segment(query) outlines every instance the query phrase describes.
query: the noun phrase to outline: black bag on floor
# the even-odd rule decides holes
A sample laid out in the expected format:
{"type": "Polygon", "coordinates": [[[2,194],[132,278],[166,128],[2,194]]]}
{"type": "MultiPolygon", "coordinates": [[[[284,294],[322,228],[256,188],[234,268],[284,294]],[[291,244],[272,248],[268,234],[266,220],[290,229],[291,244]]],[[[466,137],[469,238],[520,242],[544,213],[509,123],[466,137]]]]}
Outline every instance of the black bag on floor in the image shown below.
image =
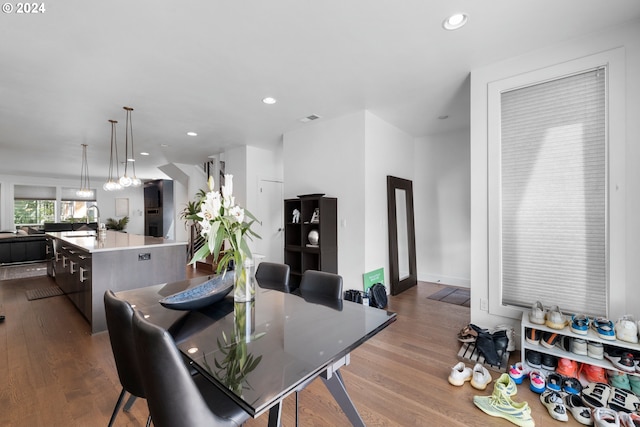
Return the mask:
{"type": "Polygon", "coordinates": [[[387,297],[386,290],[385,286],[381,283],[376,283],[369,288],[369,305],[373,307],[379,308],[381,309],[386,307],[388,302],[387,297]]]}
{"type": "Polygon", "coordinates": [[[345,291],[344,295],[344,299],[348,301],[356,302],[357,303],[362,304],[363,301],[362,292],[357,290],[350,289],[345,291]]]}

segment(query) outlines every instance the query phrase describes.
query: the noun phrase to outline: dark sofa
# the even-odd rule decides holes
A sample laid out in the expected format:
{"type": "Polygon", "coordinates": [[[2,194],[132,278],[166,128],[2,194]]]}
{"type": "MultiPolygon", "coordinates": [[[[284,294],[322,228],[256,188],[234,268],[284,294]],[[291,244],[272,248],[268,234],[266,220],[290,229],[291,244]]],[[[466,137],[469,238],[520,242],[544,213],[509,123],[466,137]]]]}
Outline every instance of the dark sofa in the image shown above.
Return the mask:
{"type": "Polygon", "coordinates": [[[40,261],[44,261],[47,257],[46,250],[46,232],[74,231],[89,228],[97,231],[98,224],[94,222],[89,224],[83,223],[45,223],[42,230],[31,227],[25,227],[16,231],[0,231],[0,265],[40,261]]]}

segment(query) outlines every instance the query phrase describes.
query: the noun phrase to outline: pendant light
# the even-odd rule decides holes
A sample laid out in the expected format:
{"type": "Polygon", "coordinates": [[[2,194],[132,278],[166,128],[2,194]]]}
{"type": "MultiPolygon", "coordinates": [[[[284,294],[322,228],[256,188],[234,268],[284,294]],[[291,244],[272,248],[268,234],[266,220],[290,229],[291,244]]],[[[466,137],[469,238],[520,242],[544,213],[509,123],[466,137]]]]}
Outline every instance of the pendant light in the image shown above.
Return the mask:
{"type": "Polygon", "coordinates": [[[133,138],[131,114],[133,108],[124,106],[123,108],[126,112],[125,144],[125,168],[124,175],[119,179],[119,183],[124,187],[128,187],[130,186],[137,187],[141,185],[141,180],[136,177],[135,168],[135,162],[133,138]],[[128,165],[131,161],[133,174],[130,178],[128,174],[128,165]],[[129,137],[131,140],[131,157],[129,157],[129,137]]]}
{"type": "Polygon", "coordinates": [[[82,155],[82,161],[80,181],[80,189],[76,191],[76,195],[83,198],[88,198],[93,196],[94,194],[90,187],[89,174],[88,170],[87,155],[87,144],[81,144],[83,152],[82,155]]]}
{"type": "Polygon", "coordinates": [[[111,124],[110,158],[109,171],[108,179],[103,185],[103,189],[106,191],[114,191],[121,190],[122,187],[117,179],[119,175],[118,160],[117,148],[116,135],[116,127],[117,121],[113,120],[108,120],[111,124]],[[115,152],[116,177],[115,179],[113,173],[114,157],[114,150],[115,152]]]}

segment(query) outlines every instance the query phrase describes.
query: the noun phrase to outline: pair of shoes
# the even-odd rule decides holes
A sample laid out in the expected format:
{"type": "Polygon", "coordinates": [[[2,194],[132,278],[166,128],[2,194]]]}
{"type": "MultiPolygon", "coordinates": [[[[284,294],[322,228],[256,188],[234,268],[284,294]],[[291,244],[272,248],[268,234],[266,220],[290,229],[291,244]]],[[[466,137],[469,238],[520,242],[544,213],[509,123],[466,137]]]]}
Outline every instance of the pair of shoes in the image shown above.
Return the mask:
{"type": "Polygon", "coordinates": [[[538,345],[542,336],[542,332],[538,329],[532,328],[525,328],[525,338],[527,342],[534,345],[538,345]]]}
{"type": "Polygon", "coordinates": [[[549,310],[546,315],[546,321],[545,323],[549,328],[561,330],[564,329],[567,323],[565,316],[562,313],[557,305],[549,310]]]}
{"type": "Polygon", "coordinates": [[[477,337],[477,333],[474,329],[469,326],[471,325],[466,326],[460,330],[457,337],[458,341],[466,343],[471,342],[475,342],[477,337]]]}
{"type": "Polygon", "coordinates": [[[559,340],[560,336],[558,333],[544,331],[542,335],[540,342],[541,345],[547,348],[553,348],[559,340]]]}
{"type": "Polygon", "coordinates": [[[529,377],[529,369],[522,362],[518,362],[509,368],[509,376],[511,377],[515,384],[521,384],[525,378],[529,377]]]}
{"type": "Polygon", "coordinates": [[[473,401],[476,406],[485,413],[491,416],[503,418],[521,427],[534,427],[535,423],[531,415],[531,410],[527,402],[514,402],[511,398],[512,386],[515,390],[515,385],[508,374],[502,374],[499,379],[495,382],[493,393],[489,396],[474,396],[473,401]]]}
{"type": "Polygon", "coordinates": [[[630,382],[629,377],[626,373],[615,370],[607,370],[607,375],[609,380],[609,384],[613,387],[627,390],[631,391],[632,390],[630,382]]]}
{"type": "Polygon", "coordinates": [[[596,332],[600,338],[607,340],[612,340],[612,341],[616,339],[615,334],[613,322],[603,317],[597,317],[592,320],[591,324],[593,328],[596,332]]]}
{"type": "Polygon", "coordinates": [[[619,414],[620,421],[620,425],[624,427],[636,427],[640,426],[640,415],[635,413],[624,413],[624,412],[619,414]]]}
{"type": "Polygon", "coordinates": [[[592,425],[593,421],[590,408],[586,406],[583,400],[580,395],[574,394],[567,394],[564,398],[564,403],[566,408],[579,423],[586,425],[592,425]]]}
{"type": "Polygon", "coordinates": [[[449,384],[456,386],[462,386],[466,381],[470,381],[473,376],[473,372],[471,368],[467,367],[463,362],[458,362],[455,366],[451,368],[451,372],[448,378],[449,384]]]}
{"type": "Polygon", "coordinates": [[[540,400],[547,409],[552,418],[556,420],[563,421],[568,421],[568,417],[566,408],[564,404],[564,401],[559,392],[552,390],[547,390],[540,395],[540,400]]]}
{"type": "Polygon", "coordinates": [[[615,411],[611,409],[607,408],[598,408],[593,410],[592,415],[595,427],[620,427],[620,421],[619,414],[615,411]]]}
{"type": "Polygon", "coordinates": [[[582,363],[579,370],[580,372],[585,378],[588,382],[601,383],[607,383],[607,380],[604,368],[598,366],[582,363]]]}
{"type": "Polygon", "coordinates": [[[589,319],[586,315],[582,314],[573,315],[571,320],[570,327],[571,331],[577,334],[582,335],[587,335],[589,328],[589,319]]]}
{"type": "Polygon", "coordinates": [[[539,394],[543,392],[546,388],[546,378],[544,374],[540,371],[536,369],[529,371],[530,390],[534,392],[539,394]]]}
{"type": "Polygon", "coordinates": [[[545,324],[546,314],[544,307],[540,301],[536,301],[533,305],[529,314],[529,319],[531,323],[541,325],[545,324]]]}
{"type": "Polygon", "coordinates": [[[480,364],[476,364],[473,369],[466,366],[463,362],[458,362],[451,370],[451,372],[448,378],[448,382],[452,385],[457,386],[462,386],[465,382],[469,381],[473,387],[480,390],[484,390],[488,384],[493,380],[487,369],[480,364]]]}
{"type": "Polygon", "coordinates": [[[625,315],[617,321],[614,328],[616,337],[619,340],[632,343],[638,343],[638,327],[632,315],[625,315]]]}
{"type": "Polygon", "coordinates": [[[604,356],[617,368],[626,372],[634,373],[636,370],[637,361],[632,353],[619,348],[606,346],[604,353],[604,356]]]}

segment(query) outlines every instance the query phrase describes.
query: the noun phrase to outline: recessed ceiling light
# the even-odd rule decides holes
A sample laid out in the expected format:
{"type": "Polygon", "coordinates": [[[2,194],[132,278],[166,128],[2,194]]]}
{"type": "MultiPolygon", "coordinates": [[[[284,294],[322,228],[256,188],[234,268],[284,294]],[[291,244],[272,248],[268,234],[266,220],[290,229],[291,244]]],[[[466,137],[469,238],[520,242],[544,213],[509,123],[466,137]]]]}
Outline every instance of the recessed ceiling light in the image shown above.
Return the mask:
{"type": "Polygon", "coordinates": [[[198,134],[196,132],[190,131],[186,133],[188,134],[186,135],[191,136],[197,136],[198,134]]]}
{"type": "Polygon", "coordinates": [[[139,154],[143,156],[148,156],[151,155],[147,152],[140,152],[139,154]]]}
{"type": "Polygon", "coordinates": [[[456,30],[460,28],[466,24],[468,19],[468,15],[461,13],[451,15],[451,16],[444,20],[443,24],[443,28],[447,30],[456,30]]]}
{"type": "Polygon", "coordinates": [[[167,144],[161,144],[159,145],[163,148],[166,148],[170,146],[167,144]]]}
{"type": "Polygon", "coordinates": [[[262,99],[262,102],[269,105],[275,104],[278,101],[275,98],[271,97],[266,97],[262,99]]]}

